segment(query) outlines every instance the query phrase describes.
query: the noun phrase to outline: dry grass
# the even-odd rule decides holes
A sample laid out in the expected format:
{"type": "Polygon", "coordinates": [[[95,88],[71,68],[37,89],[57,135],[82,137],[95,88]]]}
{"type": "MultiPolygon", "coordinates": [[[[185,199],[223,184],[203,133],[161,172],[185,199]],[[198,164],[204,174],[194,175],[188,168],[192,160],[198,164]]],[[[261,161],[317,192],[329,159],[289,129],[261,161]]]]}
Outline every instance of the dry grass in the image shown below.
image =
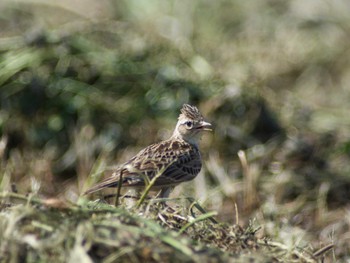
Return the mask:
{"type": "Polygon", "coordinates": [[[263,238],[258,238],[256,234],[260,228],[250,225],[244,229],[238,225],[218,224],[212,217],[212,213],[198,214],[193,207],[188,212],[184,206],[170,206],[155,202],[146,204],[140,209],[129,211],[96,201],[77,206],[52,199],[43,200],[34,196],[28,197],[12,193],[1,193],[2,207],[0,216],[1,240],[1,260],[5,262],[47,262],[51,261],[60,262],[158,262],[226,262],[232,260],[236,262],[244,262],[249,259],[253,262],[314,262],[332,247],[326,247],[321,251],[317,251],[313,254],[309,251],[296,247],[291,247],[263,238]]]}

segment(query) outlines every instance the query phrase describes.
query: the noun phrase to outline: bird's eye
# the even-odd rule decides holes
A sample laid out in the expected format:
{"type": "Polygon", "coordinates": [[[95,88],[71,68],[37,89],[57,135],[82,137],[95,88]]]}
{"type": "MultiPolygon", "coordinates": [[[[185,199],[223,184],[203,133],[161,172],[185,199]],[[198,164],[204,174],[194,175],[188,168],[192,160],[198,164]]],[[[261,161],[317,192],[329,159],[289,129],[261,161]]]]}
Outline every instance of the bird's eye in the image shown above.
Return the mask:
{"type": "Polygon", "coordinates": [[[189,121],[185,122],[186,127],[188,128],[192,128],[193,126],[193,122],[192,121],[189,121]]]}

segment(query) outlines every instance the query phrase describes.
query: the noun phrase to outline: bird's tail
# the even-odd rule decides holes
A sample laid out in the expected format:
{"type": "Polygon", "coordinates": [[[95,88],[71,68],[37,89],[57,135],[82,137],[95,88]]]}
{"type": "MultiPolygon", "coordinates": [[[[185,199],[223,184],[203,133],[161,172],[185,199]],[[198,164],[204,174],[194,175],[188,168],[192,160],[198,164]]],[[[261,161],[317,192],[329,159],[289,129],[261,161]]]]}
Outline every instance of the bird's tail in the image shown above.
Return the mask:
{"type": "Polygon", "coordinates": [[[106,188],[113,187],[117,187],[119,183],[119,179],[114,177],[110,178],[108,178],[100,183],[95,185],[87,190],[88,191],[85,191],[83,195],[88,195],[106,188]]]}

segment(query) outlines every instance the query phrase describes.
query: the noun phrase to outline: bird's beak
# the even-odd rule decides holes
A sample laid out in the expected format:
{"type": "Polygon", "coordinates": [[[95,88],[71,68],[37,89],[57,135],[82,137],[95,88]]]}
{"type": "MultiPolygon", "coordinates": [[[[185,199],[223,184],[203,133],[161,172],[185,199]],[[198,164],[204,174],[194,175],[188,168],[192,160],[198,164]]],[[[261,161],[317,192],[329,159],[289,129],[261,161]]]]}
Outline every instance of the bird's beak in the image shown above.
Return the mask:
{"type": "Polygon", "coordinates": [[[196,129],[199,129],[208,131],[212,131],[212,127],[211,123],[210,123],[203,121],[199,124],[201,125],[196,129]]]}

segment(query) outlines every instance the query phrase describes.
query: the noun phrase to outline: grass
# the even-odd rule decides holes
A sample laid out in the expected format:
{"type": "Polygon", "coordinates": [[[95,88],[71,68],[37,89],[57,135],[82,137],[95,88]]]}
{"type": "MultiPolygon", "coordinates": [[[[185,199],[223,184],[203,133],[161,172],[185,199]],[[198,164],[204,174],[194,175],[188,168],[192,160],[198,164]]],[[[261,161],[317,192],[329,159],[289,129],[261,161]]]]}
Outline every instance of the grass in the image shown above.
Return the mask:
{"type": "Polygon", "coordinates": [[[1,222],[0,255],[9,262],[21,260],[30,262],[65,261],[73,259],[113,262],[121,259],[131,261],[176,261],[216,259],[246,262],[249,257],[259,262],[291,262],[295,261],[342,262],[349,260],[349,217],[348,206],[350,181],[348,100],[349,96],[349,15],[346,1],[307,1],[262,2],[228,1],[179,3],[174,1],[123,1],[94,4],[43,4],[30,0],[13,3],[9,1],[0,7],[1,36],[0,41],[0,158],[1,222]],[[140,201],[140,210],[128,211],[122,208],[83,200],[81,195],[87,188],[111,173],[114,165],[122,163],[143,147],[168,137],[183,103],[197,104],[207,120],[215,124],[214,132],[203,137],[200,148],[204,162],[201,174],[192,182],[176,187],[167,206],[147,203],[146,199],[140,201]],[[205,209],[192,215],[188,195],[205,209]],[[123,244],[120,235],[131,242],[123,244]]]}
{"type": "Polygon", "coordinates": [[[0,197],[2,201],[2,210],[0,218],[2,232],[1,243],[1,260],[5,262],[19,261],[30,262],[66,262],[73,259],[82,262],[139,262],[143,261],[152,262],[156,261],[169,262],[197,262],[201,261],[212,262],[223,262],[229,260],[236,260],[241,263],[248,258],[254,258],[255,262],[287,261],[292,262],[316,262],[316,256],[319,257],[332,248],[326,247],[313,256],[311,252],[300,248],[294,248],[263,238],[257,238],[256,234],[260,228],[250,225],[244,229],[238,225],[231,225],[215,223],[209,220],[215,213],[196,215],[187,211],[181,206],[165,206],[158,203],[149,204],[141,209],[129,211],[122,207],[116,207],[96,201],[77,205],[68,204],[58,200],[43,200],[36,197],[27,197],[12,193],[2,193],[0,197]]]}

